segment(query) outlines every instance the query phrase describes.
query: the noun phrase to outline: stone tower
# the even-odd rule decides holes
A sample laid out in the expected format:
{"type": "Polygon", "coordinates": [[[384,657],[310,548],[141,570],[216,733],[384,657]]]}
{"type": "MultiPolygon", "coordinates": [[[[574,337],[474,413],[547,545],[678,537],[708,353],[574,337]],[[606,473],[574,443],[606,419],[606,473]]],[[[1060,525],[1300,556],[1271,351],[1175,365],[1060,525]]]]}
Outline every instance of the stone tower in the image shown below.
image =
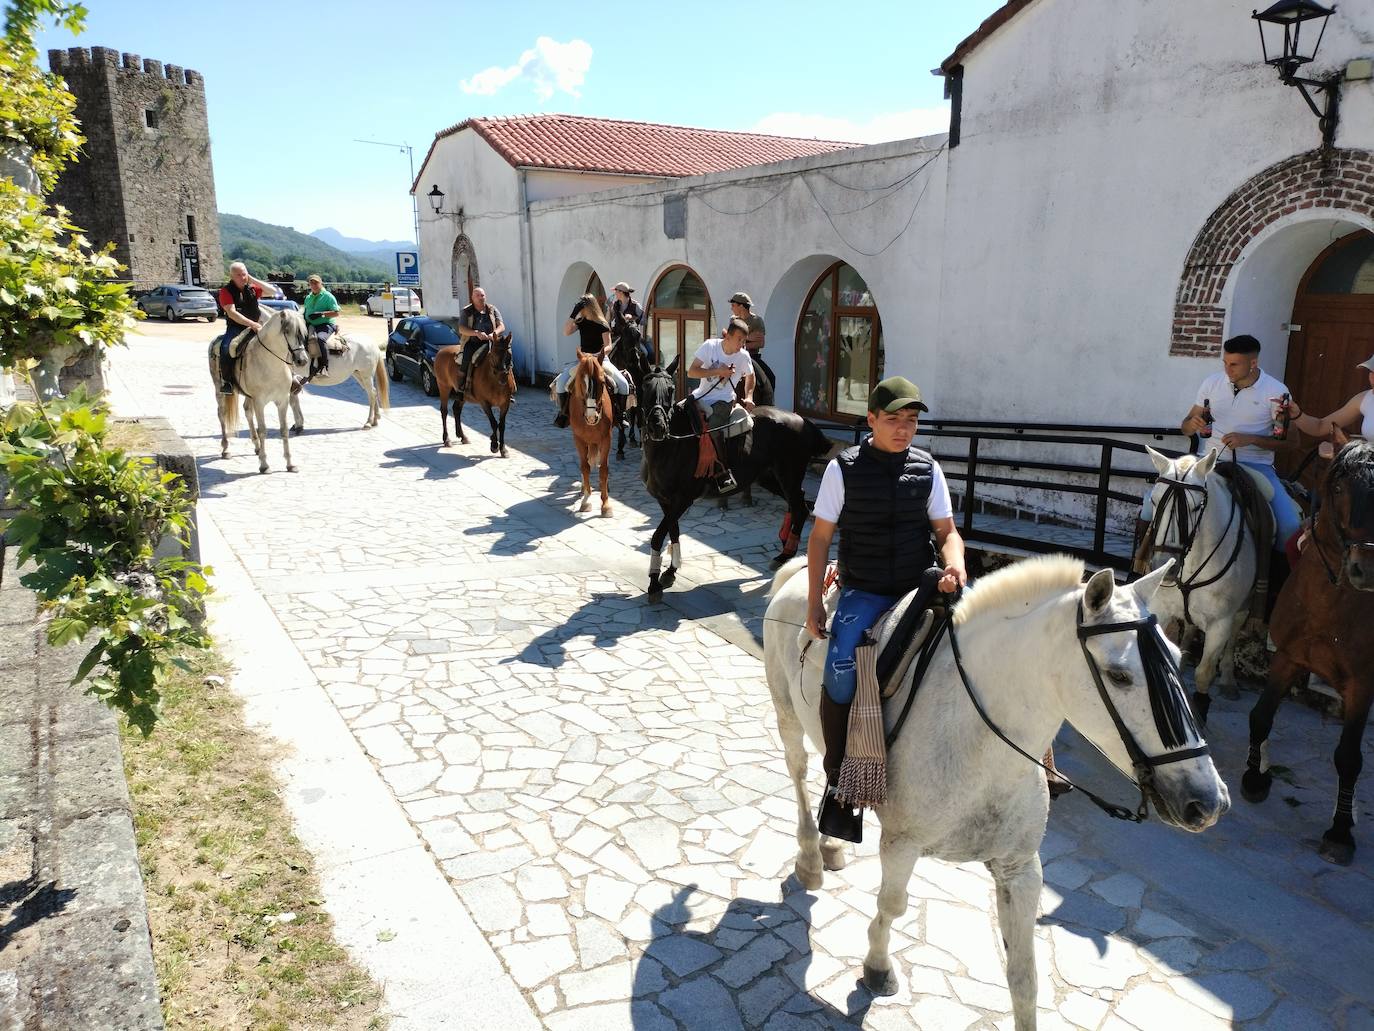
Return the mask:
{"type": "Polygon", "coordinates": [[[203,77],[196,71],[100,47],[48,51],[50,71],[62,76],[77,102],[76,112],[86,139],[80,159],[65,169],[51,200],[70,209],[74,221],[95,246],[114,242],[116,255],[137,290],[165,283],[197,281],[217,286],[224,278],[203,77]],[[195,251],[197,262],[187,260],[195,251]]]}

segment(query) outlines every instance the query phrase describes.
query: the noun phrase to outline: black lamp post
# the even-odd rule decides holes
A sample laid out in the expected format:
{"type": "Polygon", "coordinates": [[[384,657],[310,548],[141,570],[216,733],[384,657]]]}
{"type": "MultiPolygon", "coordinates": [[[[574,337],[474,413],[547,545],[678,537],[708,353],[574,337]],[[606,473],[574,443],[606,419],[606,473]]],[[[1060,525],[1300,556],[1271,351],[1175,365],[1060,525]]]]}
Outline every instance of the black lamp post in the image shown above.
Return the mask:
{"type": "Polygon", "coordinates": [[[1336,9],[1325,7],[1313,0],[1279,0],[1263,12],[1254,11],[1251,16],[1258,24],[1265,63],[1276,69],[1282,82],[1297,87],[1309,107],[1319,120],[1324,148],[1333,147],[1338,116],[1339,84],[1343,74],[1338,71],[1324,79],[1305,78],[1297,74],[1304,66],[1314,61],[1329,19],[1336,9]],[[1325,108],[1319,108],[1312,93],[1325,94],[1325,108]]]}
{"type": "Polygon", "coordinates": [[[442,210],[442,206],[445,195],[438,187],[435,183],[427,195],[430,201],[432,209],[436,215],[441,214],[442,210]]]}

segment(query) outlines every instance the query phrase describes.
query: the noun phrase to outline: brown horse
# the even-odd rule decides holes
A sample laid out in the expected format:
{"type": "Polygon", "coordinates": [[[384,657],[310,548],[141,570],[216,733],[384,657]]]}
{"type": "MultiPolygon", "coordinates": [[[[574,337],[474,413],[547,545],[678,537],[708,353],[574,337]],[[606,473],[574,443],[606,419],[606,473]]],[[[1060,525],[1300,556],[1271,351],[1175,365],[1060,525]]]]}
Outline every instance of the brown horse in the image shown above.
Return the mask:
{"type": "Polygon", "coordinates": [[[582,499],[578,512],[588,512],[591,507],[591,467],[594,462],[599,465],[601,516],[611,516],[609,493],[609,459],[613,426],[612,402],[606,386],[600,354],[579,354],[577,367],[569,379],[569,402],[570,426],[578,453],[582,480],[582,499]]]}
{"type": "MultiPolygon", "coordinates": [[[[491,424],[490,451],[508,457],[505,439],[506,416],[516,393],[516,383],[511,362],[511,339],[508,334],[487,345],[474,356],[468,378],[466,392],[456,392],[453,415],[459,444],[468,444],[461,419],[463,407],[468,396],[481,405],[491,424]],[[499,421],[494,411],[499,409],[499,421]]],[[[434,371],[439,390],[439,408],[441,415],[443,447],[451,444],[447,425],[449,394],[454,393],[462,358],[462,345],[450,345],[439,350],[434,360],[434,371]]]]}
{"type": "Polygon", "coordinates": [[[1249,802],[1265,801],[1272,785],[1267,743],[1277,707],[1290,688],[1311,672],[1321,677],[1337,690],[1343,702],[1343,728],[1333,760],[1338,776],[1338,794],[1332,825],[1324,834],[1318,853],[1329,862],[1346,865],[1354,859],[1354,790],[1362,765],[1362,738],[1374,696],[1374,592],[1374,444],[1352,442],[1334,459],[1322,483],[1319,507],[1311,537],[1293,573],[1280,594],[1269,628],[1278,650],[1271,658],[1267,686],[1250,714],[1250,748],[1241,791],[1249,802]]]}

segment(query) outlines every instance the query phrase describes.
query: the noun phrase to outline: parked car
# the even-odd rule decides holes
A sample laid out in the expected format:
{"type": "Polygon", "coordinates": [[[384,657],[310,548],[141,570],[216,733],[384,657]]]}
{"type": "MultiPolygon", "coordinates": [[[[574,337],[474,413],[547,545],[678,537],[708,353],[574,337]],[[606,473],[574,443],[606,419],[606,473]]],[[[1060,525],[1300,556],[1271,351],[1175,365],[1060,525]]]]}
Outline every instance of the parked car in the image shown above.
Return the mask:
{"type": "Polygon", "coordinates": [[[268,308],[274,311],[282,310],[299,311],[300,307],[295,301],[283,298],[259,298],[259,306],[263,308],[268,308]]]}
{"type": "MultiPolygon", "coordinates": [[[[394,302],[394,311],[396,315],[417,315],[421,314],[422,309],[419,297],[412,289],[404,287],[393,287],[391,291],[394,302]]],[[[379,316],[383,314],[383,303],[380,291],[367,297],[364,307],[366,314],[374,316],[379,316]]]]}
{"type": "Polygon", "coordinates": [[[418,381],[425,393],[432,397],[439,393],[434,371],[434,359],[441,348],[460,343],[459,335],[451,323],[430,317],[419,316],[403,318],[388,337],[384,362],[387,373],[393,381],[401,381],[408,376],[418,381]]]}
{"type": "Polygon", "coordinates": [[[205,287],[176,284],[165,284],[137,298],[136,305],[149,316],[158,315],[169,321],[190,317],[202,317],[213,323],[218,313],[217,301],[205,287]]]}

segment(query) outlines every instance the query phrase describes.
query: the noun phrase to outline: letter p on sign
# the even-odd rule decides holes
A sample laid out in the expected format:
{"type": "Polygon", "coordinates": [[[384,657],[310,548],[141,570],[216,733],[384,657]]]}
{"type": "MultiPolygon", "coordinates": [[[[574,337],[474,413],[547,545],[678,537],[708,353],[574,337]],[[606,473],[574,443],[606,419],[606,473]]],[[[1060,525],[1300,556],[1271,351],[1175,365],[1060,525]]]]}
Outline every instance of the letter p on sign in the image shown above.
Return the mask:
{"type": "Polygon", "coordinates": [[[396,252],[397,285],[418,286],[420,282],[418,262],[419,256],[417,252],[396,252]]]}

